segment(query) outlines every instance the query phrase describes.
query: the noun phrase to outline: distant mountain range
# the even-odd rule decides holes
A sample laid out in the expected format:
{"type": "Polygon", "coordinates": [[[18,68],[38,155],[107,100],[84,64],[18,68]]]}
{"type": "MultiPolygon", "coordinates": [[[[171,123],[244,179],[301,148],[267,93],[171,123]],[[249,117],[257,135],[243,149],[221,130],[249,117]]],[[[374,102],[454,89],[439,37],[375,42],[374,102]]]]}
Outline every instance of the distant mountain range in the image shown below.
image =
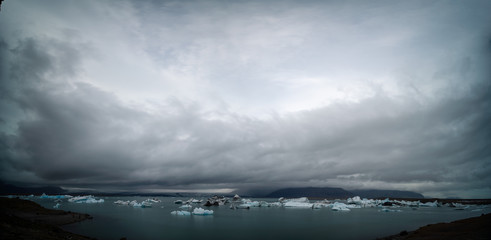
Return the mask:
{"type": "Polygon", "coordinates": [[[321,188],[311,187],[304,188],[286,188],[277,190],[263,197],[273,198],[277,198],[281,197],[290,198],[306,197],[317,198],[326,198],[330,199],[339,198],[346,198],[355,196],[359,196],[362,198],[387,198],[385,197],[394,198],[424,198],[423,195],[418,193],[409,191],[387,190],[352,190],[348,191],[341,188],[335,188],[325,187],[321,188]]]}
{"type": "Polygon", "coordinates": [[[40,194],[44,193],[49,194],[65,194],[67,191],[59,187],[48,186],[46,187],[19,187],[14,185],[2,183],[0,183],[0,195],[17,194],[22,194],[26,195],[31,194],[40,194]]]}
{"type": "MultiPolygon", "coordinates": [[[[418,193],[409,191],[387,190],[346,190],[341,188],[321,187],[306,187],[302,188],[285,188],[274,191],[266,195],[254,195],[250,197],[256,197],[277,198],[281,197],[290,198],[306,197],[313,198],[325,198],[329,199],[342,198],[346,198],[355,196],[359,196],[363,198],[384,198],[388,197],[393,198],[424,198],[424,195],[418,193]]],[[[0,183],[0,195],[18,194],[23,195],[33,194],[38,195],[44,193],[52,195],[59,194],[84,195],[91,194],[95,195],[118,196],[169,196],[182,197],[197,196],[214,195],[212,194],[186,193],[153,193],[121,192],[115,193],[93,192],[69,192],[59,187],[48,186],[46,187],[20,187],[9,184],[0,183]]]]}

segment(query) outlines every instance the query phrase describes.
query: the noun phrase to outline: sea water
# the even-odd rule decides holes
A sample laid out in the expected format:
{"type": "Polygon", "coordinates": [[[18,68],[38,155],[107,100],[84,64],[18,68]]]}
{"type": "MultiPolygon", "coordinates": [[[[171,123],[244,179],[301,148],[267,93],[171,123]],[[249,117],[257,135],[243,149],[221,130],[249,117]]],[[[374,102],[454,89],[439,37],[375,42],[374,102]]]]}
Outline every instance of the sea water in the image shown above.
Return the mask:
{"type": "MultiPolygon", "coordinates": [[[[173,203],[178,198],[160,197],[161,202],[152,204],[152,208],[138,208],[113,204],[117,200],[136,200],[141,203],[149,197],[102,197],[105,201],[101,203],[71,203],[64,199],[59,208],[63,210],[90,214],[93,219],[67,225],[62,228],[68,231],[100,239],[119,239],[125,237],[129,239],[277,239],[371,239],[399,233],[404,230],[411,231],[425,225],[441,222],[448,222],[460,219],[478,216],[482,214],[491,212],[491,208],[484,206],[472,206],[466,209],[458,211],[454,208],[444,207],[420,207],[415,210],[409,207],[396,208],[401,212],[382,212],[380,207],[352,209],[348,212],[341,212],[333,211],[329,208],[315,209],[297,209],[278,207],[265,207],[231,210],[228,205],[208,207],[204,207],[200,204],[191,204],[195,207],[200,207],[214,211],[214,215],[208,216],[179,216],[171,215],[172,211],[178,210],[181,205],[173,203]]],[[[34,198],[33,200],[47,208],[52,208],[56,204],[53,199],[44,199],[34,198]]],[[[274,202],[278,199],[251,199],[261,201],[274,202]]]]}

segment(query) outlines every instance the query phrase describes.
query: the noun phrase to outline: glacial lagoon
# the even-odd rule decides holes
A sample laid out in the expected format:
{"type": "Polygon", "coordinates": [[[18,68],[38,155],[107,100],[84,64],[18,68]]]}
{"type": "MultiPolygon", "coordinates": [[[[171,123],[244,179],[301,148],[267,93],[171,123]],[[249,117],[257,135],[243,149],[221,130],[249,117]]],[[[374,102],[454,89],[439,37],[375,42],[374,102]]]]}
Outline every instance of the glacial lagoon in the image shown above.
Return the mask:
{"type": "MultiPolygon", "coordinates": [[[[30,199],[47,208],[52,208],[59,202],[58,208],[67,211],[86,213],[92,215],[94,219],[64,226],[64,230],[101,239],[119,239],[125,237],[129,239],[335,239],[371,239],[396,234],[404,230],[411,231],[428,224],[443,222],[448,222],[460,219],[478,216],[491,212],[491,207],[471,205],[460,208],[442,207],[374,207],[352,208],[348,211],[333,211],[331,207],[320,207],[319,209],[271,206],[272,207],[252,207],[248,209],[230,209],[230,205],[204,207],[202,202],[189,204],[194,208],[202,208],[206,210],[213,210],[213,215],[198,215],[180,216],[171,214],[172,211],[185,210],[180,208],[181,204],[173,203],[179,198],[169,197],[158,197],[162,202],[151,203],[151,207],[143,207],[115,204],[117,200],[141,203],[150,197],[96,197],[87,203],[70,202],[66,199],[54,199],[34,197],[30,199]]],[[[278,202],[278,199],[250,199],[253,201],[278,202]]],[[[346,199],[336,201],[346,204],[346,199]]]]}

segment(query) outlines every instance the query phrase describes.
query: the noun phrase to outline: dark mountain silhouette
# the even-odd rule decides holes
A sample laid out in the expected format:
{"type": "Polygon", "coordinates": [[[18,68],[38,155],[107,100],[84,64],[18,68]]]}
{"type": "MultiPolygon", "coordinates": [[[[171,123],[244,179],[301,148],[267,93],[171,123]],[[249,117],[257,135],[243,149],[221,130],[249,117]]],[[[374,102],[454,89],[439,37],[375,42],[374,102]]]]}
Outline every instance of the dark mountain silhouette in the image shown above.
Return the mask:
{"type": "Polygon", "coordinates": [[[318,198],[342,198],[353,197],[354,194],[345,190],[341,188],[336,188],[324,187],[322,188],[309,187],[305,188],[286,188],[277,190],[265,196],[265,197],[272,198],[284,197],[289,198],[307,197],[318,198]]]}
{"type": "Polygon", "coordinates": [[[15,186],[10,184],[0,183],[0,194],[2,195],[15,194],[27,195],[32,194],[40,194],[44,193],[49,194],[65,194],[67,191],[59,187],[50,186],[40,187],[23,187],[15,186]]]}
{"type": "Polygon", "coordinates": [[[414,192],[409,191],[389,190],[351,190],[349,191],[353,193],[356,195],[361,197],[362,198],[381,198],[385,197],[394,198],[425,198],[422,194],[414,192]]]}
{"type": "Polygon", "coordinates": [[[263,197],[273,198],[277,198],[281,197],[290,198],[306,197],[315,198],[325,198],[329,199],[340,198],[346,198],[355,196],[359,196],[363,198],[425,198],[422,194],[417,193],[408,191],[388,190],[352,190],[348,191],[341,188],[336,188],[324,187],[320,188],[314,187],[308,187],[304,188],[286,188],[277,190],[263,197]]]}

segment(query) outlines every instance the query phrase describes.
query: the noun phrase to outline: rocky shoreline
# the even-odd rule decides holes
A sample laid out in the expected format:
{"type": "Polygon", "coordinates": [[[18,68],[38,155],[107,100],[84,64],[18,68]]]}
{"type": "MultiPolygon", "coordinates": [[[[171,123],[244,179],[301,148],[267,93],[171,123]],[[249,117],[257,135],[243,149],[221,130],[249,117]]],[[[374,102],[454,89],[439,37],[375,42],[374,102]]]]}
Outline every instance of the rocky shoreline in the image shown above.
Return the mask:
{"type": "Polygon", "coordinates": [[[47,209],[32,201],[15,198],[6,198],[0,197],[0,239],[47,239],[56,240],[60,239],[87,240],[92,238],[68,232],[60,228],[60,226],[72,223],[83,221],[88,219],[92,219],[91,215],[59,210],[47,209]]]}
{"type": "Polygon", "coordinates": [[[466,240],[480,240],[491,239],[491,214],[482,214],[481,216],[459,220],[448,223],[440,223],[427,225],[411,232],[403,231],[396,235],[380,238],[378,240],[433,240],[445,239],[466,240]]]}

